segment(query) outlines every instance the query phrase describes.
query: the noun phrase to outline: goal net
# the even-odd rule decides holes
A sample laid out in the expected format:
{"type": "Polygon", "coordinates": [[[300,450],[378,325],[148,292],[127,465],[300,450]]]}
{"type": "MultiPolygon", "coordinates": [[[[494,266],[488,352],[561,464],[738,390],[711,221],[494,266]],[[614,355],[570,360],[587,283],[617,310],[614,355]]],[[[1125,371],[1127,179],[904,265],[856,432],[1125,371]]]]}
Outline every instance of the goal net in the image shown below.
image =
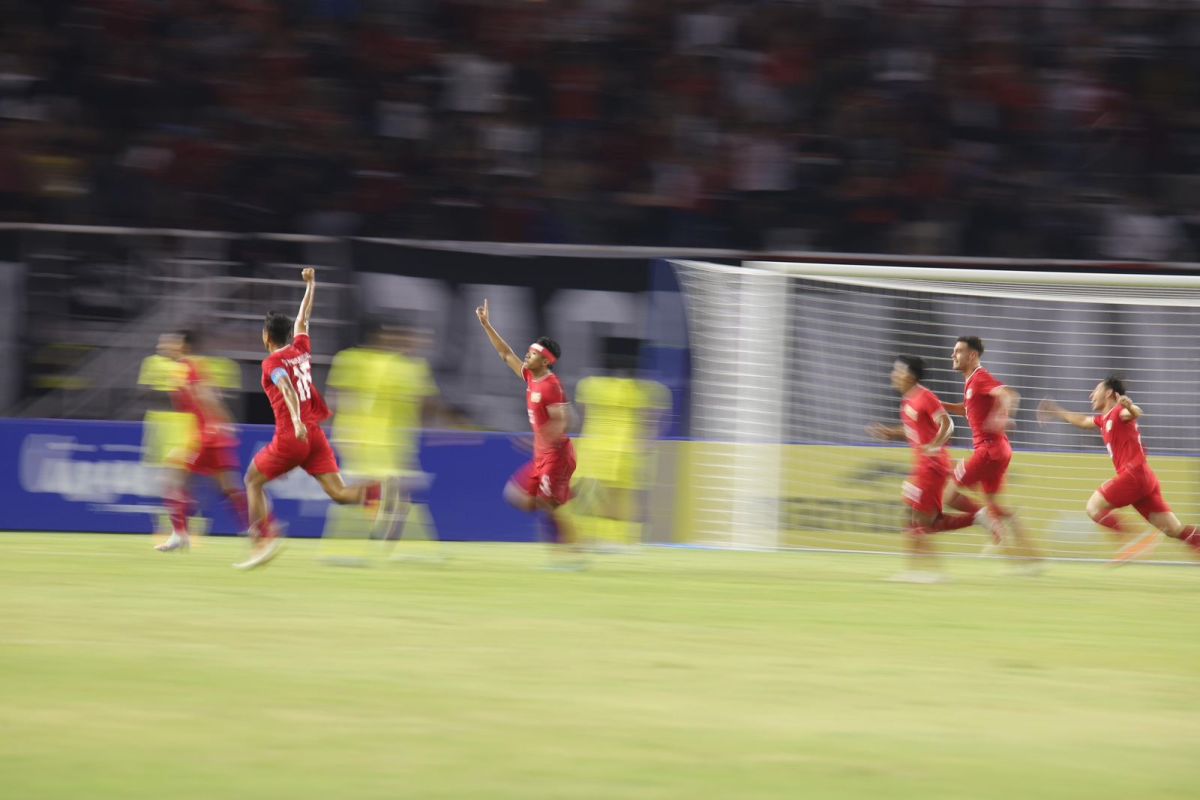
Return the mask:
{"type": "MultiPolygon", "coordinates": [[[[1114,472],[1098,432],[1079,430],[1060,422],[1040,424],[1035,413],[1040,399],[1053,398],[1074,412],[1091,413],[1088,395],[1097,382],[1113,372],[1122,376],[1145,414],[1140,431],[1167,501],[1183,521],[1200,521],[1200,306],[1200,278],[1177,275],[1082,274],[755,262],[739,268],[698,262],[673,261],[685,299],[692,356],[692,442],[681,477],[689,482],[684,525],[693,541],[717,546],[817,548],[854,551],[899,552],[904,509],[899,490],[911,464],[908,446],[875,444],[864,432],[870,422],[898,424],[899,400],[887,378],[897,354],[917,355],[928,363],[924,383],[946,402],[961,401],[963,377],[951,369],[950,354],[958,335],[977,335],[985,342],[984,366],[1023,397],[1010,436],[1015,452],[1006,489],[1008,501],[1047,556],[1108,559],[1118,545],[1083,513],[1088,496],[1114,472]]],[[[939,549],[948,553],[978,554],[987,539],[981,527],[939,536],[939,549]]],[[[965,420],[957,417],[952,454],[957,459],[969,452],[971,434],[965,420]]],[[[1166,540],[1151,557],[1156,560],[1188,560],[1184,546],[1166,540]]],[[[1135,530],[1149,529],[1131,508],[1121,516],[1135,530]]]]}

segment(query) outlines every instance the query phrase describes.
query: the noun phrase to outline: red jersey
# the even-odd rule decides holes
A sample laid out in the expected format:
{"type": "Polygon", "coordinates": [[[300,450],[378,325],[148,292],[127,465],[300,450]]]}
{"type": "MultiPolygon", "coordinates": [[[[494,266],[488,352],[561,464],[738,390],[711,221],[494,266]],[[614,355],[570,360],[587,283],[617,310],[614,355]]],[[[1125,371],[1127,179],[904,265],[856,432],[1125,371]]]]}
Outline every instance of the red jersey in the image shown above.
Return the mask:
{"type": "Polygon", "coordinates": [[[262,363],[262,385],[272,406],[276,422],[276,437],[293,438],[295,433],[283,394],[273,381],[278,374],[285,375],[295,390],[299,400],[301,421],[308,427],[317,426],[331,416],[329,410],[313,382],[311,371],[311,342],[308,334],[297,334],[291,344],[272,352],[262,363]]]}
{"type": "Polygon", "coordinates": [[[927,459],[939,461],[948,460],[949,456],[944,445],[936,455],[930,456],[923,452],[923,448],[933,442],[940,429],[940,420],[947,413],[938,397],[927,388],[918,384],[901,399],[900,416],[909,444],[913,447],[918,462],[927,459]]]}
{"type": "Polygon", "coordinates": [[[1140,438],[1140,433],[1136,419],[1131,418],[1127,420],[1121,418],[1122,406],[1118,405],[1105,414],[1093,416],[1093,422],[1100,431],[1115,468],[1119,472],[1131,467],[1136,467],[1146,464],[1147,457],[1140,438]]]}
{"type": "Polygon", "coordinates": [[[173,407],[179,412],[191,414],[196,418],[198,433],[201,447],[231,445],[236,443],[236,439],[222,427],[219,420],[212,420],[207,417],[196,395],[197,390],[204,382],[196,363],[192,359],[184,358],[178,362],[184,367],[183,383],[171,393],[173,407]]]}
{"type": "Polygon", "coordinates": [[[550,440],[545,426],[550,422],[549,407],[568,404],[567,398],[558,377],[551,371],[539,379],[534,378],[529,369],[524,369],[522,374],[527,384],[527,408],[529,419],[535,438],[535,457],[558,451],[569,439],[564,431],[560,437],[554,440],[550,440]]]}
{"type": "Polygon", "coordinates": [[[985,430],[985,426],[1000,401],[992,392],[1004,386],[983,367],[979,367],[967,377],[964,388],[964,397],[965,415],[972,430],[973,444],[976,449],[985,448],[1001,443],[1007,444],[1008,439],[1003,427],[998,431],[985,430]]]}

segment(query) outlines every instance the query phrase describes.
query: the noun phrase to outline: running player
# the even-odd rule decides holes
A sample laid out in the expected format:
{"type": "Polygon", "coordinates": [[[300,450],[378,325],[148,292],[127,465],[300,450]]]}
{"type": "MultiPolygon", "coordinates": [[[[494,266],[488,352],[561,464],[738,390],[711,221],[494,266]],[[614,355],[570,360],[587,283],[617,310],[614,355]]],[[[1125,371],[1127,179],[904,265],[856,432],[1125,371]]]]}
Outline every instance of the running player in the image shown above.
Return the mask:
{"type": "Polygon", "coordinates": [[[979,521],[991,529],[994,545],[1006,545],[1012,555],[1033,560],[1038,558],[1036,551],[1025,535],[1015,513],[1000,502],[1000,496],[1012,455],[1012,449],[1006,432],[1019,404],[1019,394],[998,381],[980,363],[984,348],[983,341],[977,336],[960,336],[952,352],[952,367],[964,375],[964,401],[960,403],[946,403],[945,408],[952,413],[966,417],[972,430],[973,453],[958,464],[954,472],[955,487],[947,503],[951,508],[976,515],[981,507],[960,491],[978,488],[984,496],[986,514],[979,515],[979,521]],[[1006,530],[1010,534],[1011,542],[1004,539],[1006,530]]]}
{"type": "Polygon", "coordinates": [[[910,508],[909,522],[906,530],[911,569],[896,576],[893,580],[920,583],[935,583],[943,580],[928,533],[966,527],[974,523],[974,514],[943,516],[943,496],[951,471],[951,461],[946,446],[954,431],[953,423],[938,397],[921,383],[927,366],[920,357],[901,355],[895,360],[890,376],[891,385],[901,396],[900,412],[901,426],[887,426],[875,423],[868,427],[868,433],[882,441],[907,440],[913,450],[913,468],[902,489],[903,500],[910,508]]]}
{"type": "MultiPolygon", "coordinates": [[[[569,521],[561,507],[571,498],[570,483],[576,464],[574,449],[567,433],[570,412],[566,395],[553,369],[561,353],[559,345],[551,339],[542,337],[528,347],[524,360],[520,359],[491,325],[487,299],[476,310],[477,317],[492,344],[506,365],[525,381],[528,416],[534,433],[534,458],[511,478],[505,489],[505,500],[525,512],[543,512],[550,531],[549,540],[565,552],[575,549],[576,542],[569,521]]],[[[578,561],[563,566],[579,566],[578,561]]]]}
{"type": "Polygon", "coordinates": [[[308,331],[315,290],[315,272],[311,267],[301,271],[306,288],[294,325],[286,315],[271,311],[266,317],[261,339],[270,355],[262,362],[262,385],[274,412],[276,427],[272,441],[256,455],[245,476],[250,522],[249,531],[254,547],[249,558],[235,565],[239,569],[249,569],[267,562],[279,551],[279,540],[265,490],[266,484],[299,466],[312,475],[335,503],[379,506],[382,485],[376,481],[347,486],[342,479],[334,452],[320,426],[331,414],[313,383],[311,368],[311,343],[308,331]]]}
{"type": "Polygon", "coordinates": [[[188,550],[190,543],[187,521],[196,503],[189,490],[192,476],[209,476],[214,478],[237,518],[242,530],[248,527],[246,496],[238,480],[240,468],[236,452],[238,441],[233,431],[230,413],[209,381],[204,378],[198,362],[193,356],[195,333],[184,330],[160,335],[157,353],[178,365],[178,383],[171,392],[172,403],[177,412],[190,415],[194,419],[186,443],[168,453],[165,461],[169,471],[163,499],[173,528],[170,537],[155,548],[162,552],[188,550]]]}
{"type": "MultiPolygon", "coordinates": [[[[1200,554],[1200,530],[1194,525],[1183,525],[1162,497],[1159,480],[1151,468],[1141,440],[1137,421],[1144,413],[1127,394],[1124,382],[1116,376],[1110,376],[1096,385],[1090,396],[1092,408],[1096,413],[1092,416],[1069,412],[1052,400],[1043,400],[1038,409],[1040,421],[1056,418],[1081,429],[1098,429],[1118,474],[1094,491],[1086,505],[1087,515],[1098,524],[1125,538],[1129,532],[1114,510],[1130,505],[1155,528],[1170,537],[1178,539],[1200,554]]],[[[1141,549],[1128,548],[1117,556],[1117,561],[1122,562],[1136,555],[1141,549]]]]}

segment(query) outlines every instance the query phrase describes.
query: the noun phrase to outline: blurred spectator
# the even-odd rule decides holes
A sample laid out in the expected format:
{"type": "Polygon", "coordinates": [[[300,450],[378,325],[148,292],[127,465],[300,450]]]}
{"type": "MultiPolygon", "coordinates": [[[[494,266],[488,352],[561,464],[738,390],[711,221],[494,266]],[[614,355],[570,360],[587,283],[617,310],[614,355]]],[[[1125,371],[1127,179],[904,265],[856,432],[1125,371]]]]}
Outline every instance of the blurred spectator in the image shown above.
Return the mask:
{"type": "Polygon", "coordinates": [[[1177,189],[1200,172],[1200,5],[1160,0],[1133,3],[934,0],[555,0],[8,0],[0,36],[0,219],[461,238],[758,247],[791,243],[814,248],[1016,256],[1155,258],[1193,252],[1194,210],[1177,189]],[[1114,196],[1139,198],[1126,207],[1096,200],[1114,196]]]}

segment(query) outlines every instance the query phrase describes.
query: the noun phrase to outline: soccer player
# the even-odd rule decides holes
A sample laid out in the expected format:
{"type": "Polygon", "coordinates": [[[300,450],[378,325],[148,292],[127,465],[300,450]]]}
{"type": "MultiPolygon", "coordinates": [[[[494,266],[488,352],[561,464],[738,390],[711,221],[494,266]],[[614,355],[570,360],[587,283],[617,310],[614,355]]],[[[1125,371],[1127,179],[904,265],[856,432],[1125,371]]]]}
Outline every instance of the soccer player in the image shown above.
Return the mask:
{"type": "Polygon", "coordinates": [[[261,339],[269,355],[262,363],[262,385],[274,412],[276,427],[272,441],[257,453],[245,476],[250,521],[249,532],[254,548],[249,558],[235,565],[238,569],[250,569],[266,563],[279,551],[279,539],[265,491],[266,484],[299,466],[312,475],[335,503],[379,506],[382,489],[379,480],[347,486],[342,479],[334,452],[320,426],[331,414],[313,383],[311,369],[311,343],[308,331],[315,290],[315,270],[307,267],[301,272],[306,288],[295,322],[285,315],[272,311],[267,314],[261,339]]]}
{"type": "MultiPolygon", "coordinates": [[[[576,464],[574,449],[568,436],[569,408],[565,393],[553,369],[561,353],[559,345],[551,339],[542,337],[528,347],[524,360],[520,359],[491,325],[487,299],[476,310],[477,317],[493,346],[506,365],[525,381],[528,416],[534,433],[534,458],[511,478],[505,489],[505,500],[523,511],[544,513],[550,532],[549,541],[565,552],[575,549],[576,543],[570,523],[561,507],[571,498],[570,483],[576,464]]],[[[578,567],[580,562],[564,562],[563,567],[578,567]]]]}
{"type": "Polygon", "coordinates": [[[978,488],[984,496],[986,514],[979,516],[979,520],[992,529],[993,545],[1008,545],[1011,554],[1034,561],[1039,557],[1025,535],[1015,513],[1000,502],[1000,496],[1012,455],[1012,449],[1006,432],[1020,399],[1018,393],[1002,384],[980,364],[985,345],[978,336],[960,336],[952,351],[952,367],[964,375],[964,399],[962,403],[946,403],[945,408],[952,413],[966,417],[972,430],[973,454],[958,464],[954,472],[954,488],[947,505],[959,511],[977,514],[981,507],[961,491],[978,488]],[[1007,542],[1004,536],[1007,529],[1012,542],[1007,542]]]}
{"type": "MultiPolygon", "coordinates": [[[[1114,510],[1130,505],[1155,528],[1168,536],[1182,541],[1200,554],[1200,529],[1194,525],[1184,525],[1171,510],[1162,495],[1159,481],[1149,464],[1141,439],[1137,421],[1144,413],[1127,394],[1124,382],[1116,376],[1110,376],[1096,385],[1090,395],[1092,409],[1097,413],[1091,416],[1067,411],[1051,399],[1043,400],[1038,409],[1040,421],[1056,418],[1083,430],[1098,429],[1113,462],[1117,474],[1094,491],[1086,504],[1086,512],[1093,521],[1124,538],[1128,531],[1114,510]]],[[[1128,549],[1117,556],[1118,562],[1130,559],[1141,549],[1128,549]]]]}
{"type": "Polygon", "coordinates": [[[178,382],[170,393],[176,412],[189,415],[194,422],[188,426],[189,434],[184,443],[167,454],[165,462],[170,471],[163,496],[173,531],[168,539],[155,548],[162,552],[187,550],[191,544],[187,523],[195,502],[188,489],[193,475],[210,476],[215,480],[234,512],[243,530],[248,526],[246,497],[238,480],[240,468],[236,452],[238,441],[232,427],[230,413],[211,384],[203,375],[197,359],[193,357],[195,333],[184,330],[160,335],[157,353],[178,365],[178,382]]]}
{"type": "Polygon", "coordinates": [[[896,576],[893,580],[920,583],[935,583],[944,580],[937,568],[935,552],[927,534],[935,530],[942,531],[966,527],[974,522],[974,514],[953,515],[947,519],[943,514],[943,496],[951,471],[951,461],[946,446],[954,431],[953,423],[938,397],[921,383],[926,367],[924,360],[914,356],[901,355],[895,360],[890,376],[891,385],[901,395],[900,412],[901,426],[887,426],[874,422],[867,431],[879,440],[907,440],[913,450],[913,468],[902,489],[903,500],[911,508],[906,534],[911,569],[896,576]]]}
{"type": "MultiPolygon", "coordinates": [[[[364,344],[341,351],[333,359],[327,385],[334,394],[333,440],[347,475],[386,481],[392,478],[398,487],[397,508],[386,509],[387,529],[370,533],[393,541],[401,536],[410,502],[409,492],[425,484],[425,477],[419,462],[420,431],[433,412],[437,386],[428,362],[418,354],[418,335],[417,331],[374,324],[364,344]]],[[[340,509],[332,508],[323,538],[332,542],[340,529],[358,530],[361,526],[346,526],[332,512],[340,509]]]]}
{"type": "Polygon", "coordinates": [[[610,337],[605,340],[605,361],[611,375],[592,375],[579,381],[573,399],[584,410],[582,427],[576,444],[580,466],[573,479],[574,498],[571,507],[577,522],[576,531],[584,538],[590,532],[593,546],[604,549],[626,547],[642,542],[642,527],[646,517],[646,496],[652,483],[655,464],[654,448],[663,419],[671,407],[671,396],[667,387],[655,381],[635,376],[639,343],[634,339],[610,337]]]}

